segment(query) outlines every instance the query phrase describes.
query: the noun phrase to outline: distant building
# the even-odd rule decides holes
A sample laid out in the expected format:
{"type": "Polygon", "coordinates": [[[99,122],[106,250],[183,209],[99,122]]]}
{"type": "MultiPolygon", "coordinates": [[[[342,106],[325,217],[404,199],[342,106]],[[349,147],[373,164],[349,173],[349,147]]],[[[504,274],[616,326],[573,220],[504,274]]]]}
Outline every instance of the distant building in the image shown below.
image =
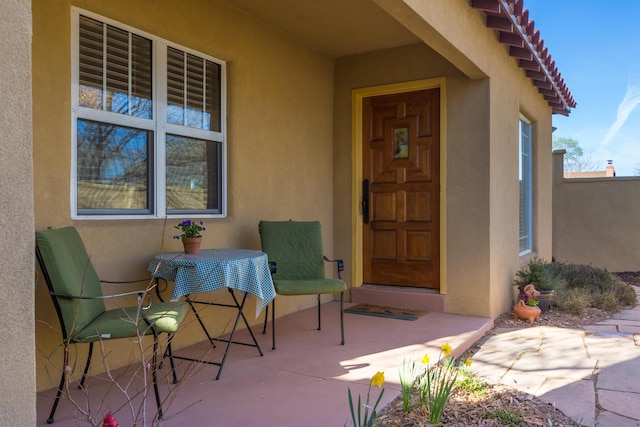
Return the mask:
{"type": "Polygon", "coordinates": [[[616,175],[615,169],[613,165],[613,160],[608,160],[605,171],[592,171],[576,172],[572,172],[564,171],[564,178],[594,178],[611,177],[615,177],[616,175]]]}

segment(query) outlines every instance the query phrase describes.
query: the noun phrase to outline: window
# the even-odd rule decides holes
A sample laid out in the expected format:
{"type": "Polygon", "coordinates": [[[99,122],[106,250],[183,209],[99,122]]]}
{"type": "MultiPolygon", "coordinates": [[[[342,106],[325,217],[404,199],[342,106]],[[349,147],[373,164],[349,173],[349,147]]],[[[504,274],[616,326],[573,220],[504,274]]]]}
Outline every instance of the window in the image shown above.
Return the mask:
{"type": "Polygon", "coordinates": [[[71,189],[72,217],[77,218],[126,218],[178,216],[221,217],[226,216],[226,159],[225,96],[226,66],[224,62],[84,11],[74,8],[72,12],[73,34],[72,93],[72,178],[71,189]]]}
{"type": "Polygon", "coordinates": [[[519,123],[519,250],[520,254],[526,253],[532,251],[532,161],[531,124],[526,118],[521,117],[519,123]]]}

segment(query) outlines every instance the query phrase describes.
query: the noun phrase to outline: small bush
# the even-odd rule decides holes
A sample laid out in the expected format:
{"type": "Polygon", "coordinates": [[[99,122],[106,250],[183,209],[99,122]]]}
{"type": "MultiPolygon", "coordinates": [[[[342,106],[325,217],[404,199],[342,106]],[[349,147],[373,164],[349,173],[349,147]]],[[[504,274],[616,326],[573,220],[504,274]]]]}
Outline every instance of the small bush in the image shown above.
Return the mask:
{"type": "Polygon", "coordinates": [[[560,311],[575,315],[582,316],[591,305],[590,300],[590,296],[588,292],[582,289],[571,289],[561,288],[555,291],[553,301],[553,306],[560,311]]]}
{"type": "Polygon", "coordinates": [[[553,305],[562,311],[582,316],[589,307],[597,308],[607,312],[616,312],[627,306],[633,306],[636,302],[636,294],[631,287],[606,270],[586,265],[554,262],[545,264],[545,268],[549,270],[549,276],[557,278],[559,285],[555,293],[553,305]]]}
{"type": "Polygon", "coordinates": [[[497,409],[499,410],[492,411],[486,410],[481,416],[482,419],[492,420],[500,421],[501,425],[504,425],[508,427],[525,426],[524,418],[519,410],[509,410],[497,409]]]}
{"type": "Polygon", "coordinates": [[[466,391],[470,393],[475,396],[485,396],[489,385],[474,373],[467,369],[460,368],[459,373],[460,374],[456,381],[456,388],[466,391]]]}
{"type": "Polygon", "coordinates": [[[520,270],[516,274],[516,278],[514,281],[514,285],[518,286],[521,293],[525,286],[532,283],[537,290],[553,290],[557,288],[559,284],[559,278],[556,272],[550,268],[550,264],[541,259],[536,258],[528,263],[527,266],[520,270]]]}
{"type": "Polygon", "coordinates": [[[625,306],[632,306],[636,304],[637,300],[637,296],[634,290],[631,286],[628,285],[624,286],[619,286],[616,290],[616,295],[621,304],[625,306]]]}

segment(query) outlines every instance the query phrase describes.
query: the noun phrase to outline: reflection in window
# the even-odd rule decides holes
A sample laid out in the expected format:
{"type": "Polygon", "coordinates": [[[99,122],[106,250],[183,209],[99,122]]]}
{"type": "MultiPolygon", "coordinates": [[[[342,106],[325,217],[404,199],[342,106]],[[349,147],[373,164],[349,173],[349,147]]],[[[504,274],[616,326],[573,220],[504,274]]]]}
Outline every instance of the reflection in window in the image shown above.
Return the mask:
{"type": "Polygon", "coordinates": [[[166,144],[166,187],[167,207],[168,211],[192,210],[219,209],[220,204],[217,190],[220,184],[220,143],[187,137],[172,135],[168,134],[166,144]]]}
{"type": "Polygon", "coordinates": [[[78,189],[77,204],[78,209],[112,209],[145,210],[149,209],[148,190],[149,174],[148,151],[153,132],[87,120],[78,120],[77,131],[77,182],[78,189]]]}

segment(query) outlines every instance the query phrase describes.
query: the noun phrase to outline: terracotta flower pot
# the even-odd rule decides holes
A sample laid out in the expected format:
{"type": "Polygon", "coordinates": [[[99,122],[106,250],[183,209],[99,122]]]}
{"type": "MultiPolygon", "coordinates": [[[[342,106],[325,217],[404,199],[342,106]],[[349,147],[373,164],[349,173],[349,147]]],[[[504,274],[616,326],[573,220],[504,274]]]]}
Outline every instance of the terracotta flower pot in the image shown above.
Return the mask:
{"type": "Polygon", "coordinates": [[[198,254],[200,250],[201,243],[202,237],[182,237],[182,241],[184,249],[185,254],[198,254]]]}
{"type": "Polygon", "coordinates": [[[514,319],[516,320],[520,318],[526,320],[528,320],[531,325],[535,320],[539,320],[539,318],[541,311],[537,306],[528,306],[521,300],[513,307],[514,315],[514,319]]]}

